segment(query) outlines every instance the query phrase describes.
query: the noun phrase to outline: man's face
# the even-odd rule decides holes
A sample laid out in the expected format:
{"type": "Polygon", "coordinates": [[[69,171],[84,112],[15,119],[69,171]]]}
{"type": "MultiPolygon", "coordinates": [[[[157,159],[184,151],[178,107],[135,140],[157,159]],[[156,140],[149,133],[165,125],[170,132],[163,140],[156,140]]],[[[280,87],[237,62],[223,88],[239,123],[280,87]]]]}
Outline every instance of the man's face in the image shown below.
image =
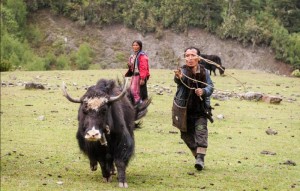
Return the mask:
{"type": "Polygon", "coordinates": [[[197,50],[195,49],[190,49],[186,50],[186,51],[184,55],[186,61],[186,65],[189,67],[193,67],[192,68],[196,66],[197,66],[198,62],[200,59],[198,55],[197,54],[197,50]]]}

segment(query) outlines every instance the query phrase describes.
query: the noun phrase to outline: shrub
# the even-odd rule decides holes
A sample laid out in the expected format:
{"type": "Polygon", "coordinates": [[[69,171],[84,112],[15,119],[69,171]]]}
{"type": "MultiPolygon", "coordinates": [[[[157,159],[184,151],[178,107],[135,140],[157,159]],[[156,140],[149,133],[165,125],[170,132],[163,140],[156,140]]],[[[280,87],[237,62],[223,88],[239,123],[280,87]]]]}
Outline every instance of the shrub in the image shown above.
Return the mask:
{"type": "Polygon", "coordinates": [[[56,63],[56,58],[54,54],[50,53],[48,53],[45,58],[44,61],[45,65],[45,69],[48,70],[50,70],[55,67],[56,63]]]}
{"type": "Polygon", "coordinates": [[[85,44],[80,45],[79,49],[76,55],[75,56],[75,62],[78,68],[78,69],[83,70],[87,70],[92,62],[92,53],[93,53],[90,47],[87,43],[83,43],[85,44]]]}
{"type": "Polygon", "coordinates": [[[45,70],[45,63],[43,59],[37,56],[33,56],[32,60],[25,65],[26,70],[33,71],[41,71],[45,70]]]}
{"type": "Polygon", "coordinates": [[[116,55],[116,62],[122,63],[126,62],[126,57],[124,53],[122,52],[117,52],[116,55]]]}
{"type": "Polygon", "coordinates": [[[1,60],[0,65],[0,70],[1,72],[8,71],[12,68],[12,65],[10,61],[3,59],[5,60],[1,60]]]}
{"type": "Polygon", "coordinates": [[[60,55],[57,59],[55,67],[57,70],[69,69],[69,65],[70,61],[68,57],[66,55],[62,54],[63,55],[60,55]]]}
{"type": "Polygon", "coordinates": [[[103,61],[99,63],[101,69],[107,69],[108,67],[108,63],[104,61],[103,61]]]}
{"type": "Polygon", "coordinates": [[[300,77],[300,70],[298,69],[296,70],[294,70],[291,75],[295,77],[300,77]]]}
{"type": "Polygon", "coordinates": [[[36,47],[38,47],[39,43],[41,42],[43,37],[41,32],[38,27],[33,25],[29,25],[28,29],[26,30],[26,34],[27,38],[30,43],[31,44],[36,47]]]}

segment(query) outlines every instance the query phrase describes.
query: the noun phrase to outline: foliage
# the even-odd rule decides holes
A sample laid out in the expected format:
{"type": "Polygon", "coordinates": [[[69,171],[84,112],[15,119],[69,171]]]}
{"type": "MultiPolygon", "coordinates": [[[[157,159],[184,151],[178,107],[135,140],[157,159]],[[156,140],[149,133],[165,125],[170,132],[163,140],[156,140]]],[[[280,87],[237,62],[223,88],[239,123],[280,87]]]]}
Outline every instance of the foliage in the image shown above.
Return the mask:
{"type": "Polygon", "coordinates": [[[59,55],[56,61],[55,69],[60,70],[69,69],[70,59],[67,55],[63,54],[62,54],[60,55],[59,55]]]}
{"type": "Polygon", "coordinates": [[[121,63],[126,63],[127,59],[126,55],[122,52],[117,52],[115,58],[116,58],[116,62],[121,63]]]}
{"type": "Polygon", "coordinates": [[[87,70],[92,62],[92,54],[93,54],[92,50],[88,44],[86,43],[82,43],[84,44],[81,44],[77,53],[75,56],[75,62],[78,68],[78,69],[83,70],[87,70]]]}
{"type": "Polygon", "coordinates": [[[19,26],[17,22],[12,13],[12,11],[5,6],[2,6],[1,4],[1,10],[0,8],[1,14],[1,35],[5,33],[6,32],[13,34],[18,35],[19,31],[19,26]]]}
{"type": "Polygon", "coordinates": [[[1,59],[0,66],[0,72],[7,71],[9,71],[12,67],[12,65],[10,61],[3,59],[1,59]]]}
{"type": "MultiPolygon", "coordinates": [[[[51,1],[47,3],[55,13],[65,15],[76,21],[81,26],[91,23],[97,24],[101,26],[108,24],[123,23],[128,26],[136,29],[144,34],[148,32],[155,32],[158,39],[163,37],[162,29],[170,29],[176,32],[183,32],[187,33],[189,27],[200,27],[218,35],[222,38],[232,38],[241,42],[246,46],[251,43],[253,47],[263,45],[272,45],[276,53],[276,58],[291,64],[296,68],[299,64],[298,60],[294,61],[293,54],[299,53],[291,50],[290,43],[285,43],[282,49],[278,47],[284,39],[278,34],[282,34],[283,30],[287,30],[286,41],[294,40],[294,37],[291,38],[289,32],[300,32],[299,8],[299,5],[296,0],[273,1],[269,0],[241,0],[237,1],[231,0],[224,1],[218,0],[188,0],[184,1],[176,0],[135,0],[121,1],[111,0],[107,1],[99,0],[82,0],[74,1],[64,0],[62,1],[51,1]],[[276,31],[273,30],[271,23],[276,25],[276,31]]],[[[46,1],[37,2],[38,6],[44,7],[46,1]]]]}
{"type": "Polygon", "coordinates": [[[29,28],[26,30],[27,41],[28,40],[32,46],[37,47],[38,47],[43,38],[43,35],[38,27],[31,24],[27,27],[29,28]]]}
{"type": "Polygon", "coordinates": [[[32,61],[27,63],[24,67],[25,70],[32,71],[41,71],[45,70],[45,63],[43,59],[39,57],[35,56],[37,55],[32,55],[33,58],[32,61]]]}
{"type": "Polygon", "coordinates": [[[12,35],[11,35],[6,32],[3,33],[5,34],[1,34],[1,60],[5,61],[6,62],[1,62],[1,65],[4,64],[8,67],[5,67],[1,66],[1,68],[7,68],[8,70],[12,68],[13,67],[17,67],[26,65],[29,62],[33,61],[32,53],[27,43],[26,42],[22,43],[16,38],[12,35]]]}
{"type": "Polygon", "coordinates": [[[13,16],[13,17],[18,24],[18,27],[21,29],[25,27],[26,23],[26,16],[27,14],[26,5],[23,0],[6,0],[6,5],[5,3],[6,8],[10,10],[10,11],[13,16]]]}
{"type": "MultiPolygon", "coordinates": [[[[262,45],[271,46],[274,50],[277,59],[290,64],[295,68],[300,67],[299,58],[298,43],[300,28],[300,5],[298,0],[228,0],[224,1],[220,0],[188,0],[184,1],[178,0],[129,0],[125,1],[111,0],[63,0],[59,1],[47,0],[5,0],[1,5],[1,22],[3,27],[1,27],[1,38],[7,33],[12,37],[16,39],[21,45],[27,40],[33,46],[38,47],[42,36],[39,30],[34,26],[30,25],[26,26],[26,16],[30,13],[45,8],[50,8],[53,13],[66,16],[77,22],[78,25],[83,27],[88,24],[94,24],[101,27],[117,23],[122,23],[139,31],[144,35],[149,32],[156,32],[155,36],[159,39],[163,38],[163,29],[170,29],[176,32],[183,32],[187,35],[189,27],[196,27],[204,29],[219,36],[224,39],[232,38],[238,40],[246,46],[250,45],[254,48],[262,45]]],[[[53,54],[59,55],[64,50],[62,44],[57,43],[53,54]]],[[[4,58],[8,61],[7,57],[12,56],[12,60],[17,61],[16,55],[21,62],[20,54],[16,52],[4,58]]],[[[88,68],[86,65],[82,68],[88,68]]]]}
{"type": "Polygon", "coordinates": [[[45,69],[48,70],[55,69],[56,61],[56,56],[53,54],[48,52],[47,55],[46,55],[44,60],[45,64],[45,69]]]}
{"type": "Polygon", "coordinates": [[[289,44],[287,48],[287,58],[288,62],[292,64],[296,69],[300,69],[300,34],[292,34],[291,36],[290,34],[288,41],[289,39],[289,44]]]}
{"type": "Polygon", "coordinates": [[[239,38],[241,29],[242,29],[242,26],[240,22],[238,22],[238,18],[234,15],[229,15],[224,18],[224,21],[219,29],[218,33],[220,37],[225,39],[227,38],[231,38],[235,39],[239,38]]]}
{"type": "Polygon", "coordinates": [[[276,18],[280,20],[283,25],[290,33],[299,32],[300,32],[300,5],[299,0],[272,0],[270,3],[272,7],[272,12],[276,18]]]}
{"type": "Polygon", "coordinates": [[[300,79],[300,69],[296,69],[298,70],[294,70],[291,75],[295,77],[299,77],[300,79]]]}
{"type": "MultiPolygon", "coordinates": [[[[1,67],[1,71],[5,71],[10,70],[14,68],[21,68],[26,70],[26,66],[30,70],[43,70],[43,63],[42,59],[35,55],[32,51],[26,39],[26,35],[29,34],[26,25],[26,18],[27,14],[26,5],[22,0],[6,0],[3,5],[1,1],[1,67]]],[[[41,40],[38,29],[31,32],[33,38],[29,39],[32,40],[33,44],[41,40]]]]}

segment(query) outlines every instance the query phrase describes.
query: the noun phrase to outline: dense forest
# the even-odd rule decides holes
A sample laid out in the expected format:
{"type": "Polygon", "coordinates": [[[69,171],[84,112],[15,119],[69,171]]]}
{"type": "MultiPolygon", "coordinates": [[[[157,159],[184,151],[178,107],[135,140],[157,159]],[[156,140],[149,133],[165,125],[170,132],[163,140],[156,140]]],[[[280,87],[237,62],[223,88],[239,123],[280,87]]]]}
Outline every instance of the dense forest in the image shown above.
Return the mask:
{"type": "Polygon", "coordinates": [[[92,51],[88,44],[82,44],[77,51],[69,54],[56,55],[50,52],[46,55],[41,55],[32,50],[32,46],[38,46],[43,36],[38,27],[27,22],[27,18],[33,13],[41,9],[50,9],[54,14],[66,16],[81,26],[90,25],[96,25],[100,27],[116,24],[122,24],[139,31],[143,34],[154,33],[157,39],[162,38],[163,30],[168,29],[178,33],[187,33],[190,28],[200,28],[206,30],[222,39],[234,39],[244,45],[259,46],[264,46],[272,48],[275,53],[276,59],[292,65],[294,69],[300,69],[300,0],[294,0],[174,0],[63,0],[57,1],[51,0],[1,0],[1,61],[0,70],[5,71],[17,69],[28,70],[75,69],[88,69],[93,57],[92,51]]]}

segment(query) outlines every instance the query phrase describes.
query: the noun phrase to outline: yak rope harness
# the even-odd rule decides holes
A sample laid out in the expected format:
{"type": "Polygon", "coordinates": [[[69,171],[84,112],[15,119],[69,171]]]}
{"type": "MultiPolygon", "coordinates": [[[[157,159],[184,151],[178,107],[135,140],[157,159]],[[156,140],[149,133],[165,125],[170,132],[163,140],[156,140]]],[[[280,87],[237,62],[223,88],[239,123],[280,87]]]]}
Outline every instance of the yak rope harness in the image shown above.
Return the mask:
{"type": "MultiPolygon", "coordinates": [[[[224,92],[229,92],[224,90],[218,89],[202,81],[197,80],[189,77],[190,76],[185,75],[182,71],[182,75],[186,77],[186,78],[195,82],[198,82],[213,88],[216,90],[224,92]]],[[[215,65],[215,66],[223,71],[225,70],[218,64],[210,60],[204,58],[200,56],[199,57],[199,58],[204,60],[205,61],[209,64],[215,65]]],[[[246,92],[246,88],[242,82],[236,78],[229,74],[228,75],[233,78],[240,83],[243,87],[245,92],[246,92]]],[[[180,80],[184,86],[185,86],[189,89],[195,89],[197,88],[190,87],[182,81],[181,77],[180,80]]],[[[179,62],[177,67],[178,69],[179,67],[179,62]]]]}
{"type": "MultiPolygon", "coordinates": [[[[226,71],[218,64],[208,59],[202,58],[204,57],[199,56],[200,59],[202,59],[208,63],[214,65],[218,68],[224,72],[226,71]]],[[[243,83],[239,80],[233,76],[229,74],[226,74],[233,78],[237,81],[243,86],[244,90],[245,92],[246,90],[246,89],[243,83]]],[[[221,89],[220,91],[222,91],[221,89]]]]}

